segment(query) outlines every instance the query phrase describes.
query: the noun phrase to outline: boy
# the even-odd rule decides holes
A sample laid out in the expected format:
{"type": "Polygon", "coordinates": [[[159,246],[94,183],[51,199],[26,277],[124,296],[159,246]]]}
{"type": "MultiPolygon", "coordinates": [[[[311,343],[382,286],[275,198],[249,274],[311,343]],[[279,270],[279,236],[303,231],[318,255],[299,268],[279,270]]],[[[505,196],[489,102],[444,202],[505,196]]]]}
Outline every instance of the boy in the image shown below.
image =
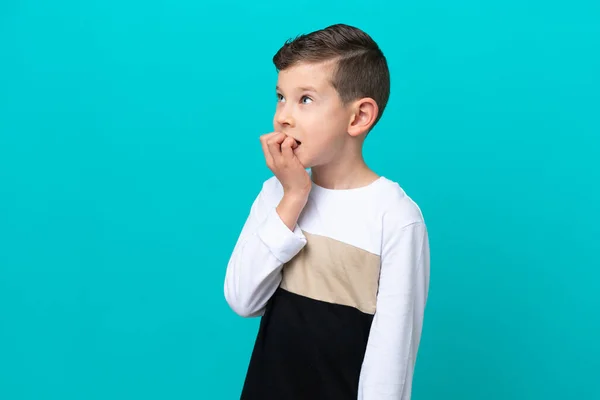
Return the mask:
{"type": "Polygon", "coordinates": [[[262,150],[273,177],[264,182],[234,249],[227,267],[224,289],[227,302],[236,313],[244,317],[262,316],[241,397],[246,400],[315,400],[360,399],[365,400],[410,399],[414,367],[421,334],[424,310],[429,286],[429,245],[426,227],[420,210],[398,184],[372,171],[363,160],[362,148],[365,138],[381,117],[389,96],[390,81],[386,58],[370,36],[355,27],[338,24],[286,42],[272,59],[278,71],[277,90],[278,101],[274,118],[274,132],[261,137],[262,150]]]}

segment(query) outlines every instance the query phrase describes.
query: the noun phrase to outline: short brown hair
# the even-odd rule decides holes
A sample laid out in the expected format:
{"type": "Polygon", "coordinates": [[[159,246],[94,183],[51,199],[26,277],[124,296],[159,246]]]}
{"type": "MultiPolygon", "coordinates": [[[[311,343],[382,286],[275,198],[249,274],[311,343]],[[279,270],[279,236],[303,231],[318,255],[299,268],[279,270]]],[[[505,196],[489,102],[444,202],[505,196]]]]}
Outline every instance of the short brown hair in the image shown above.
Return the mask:
{"type": "Polygon", "coordinates": [[[387,104],[390,92],[390,76],[386,58],[375,41],[365,32],[355,27],[343,24],[335,24],[320,30],[291,39],[287,40],[274,56],[273,61],[277,70],[281,71],[302,62],[318,63],[333,60],[337,61],[331,82],[344,104],[366,97],[372,98],[378,104],[379,112],[373,126],[379,121],[387,104]]]}

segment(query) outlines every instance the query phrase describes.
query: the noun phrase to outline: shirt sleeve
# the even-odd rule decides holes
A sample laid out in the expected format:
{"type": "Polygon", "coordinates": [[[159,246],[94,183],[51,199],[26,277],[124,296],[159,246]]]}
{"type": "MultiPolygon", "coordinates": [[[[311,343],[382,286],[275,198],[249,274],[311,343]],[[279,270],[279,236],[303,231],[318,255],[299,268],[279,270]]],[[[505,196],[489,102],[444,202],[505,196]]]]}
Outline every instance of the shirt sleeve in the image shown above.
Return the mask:
{"type": "Polygon", "coordinates": [[[384,219],[380,277],[376,308],[369,336],[359,382],[358,400],[409,400],[411,396],[413,373],[422,329],[424,310],[428,292],[429,280],[429,245],[426,225],[422,222],[410,223],[399,230],[393,216],[384,219]]]}
{"type": "Polygon", "coordinates": [[[254,201],[230,258],[226,270],[224,288],[225,299],[234,312],[243,317],[253,317],[263,315],[266,304],[281,282],[281,267],[297,254],[306,245],[306,238],[297,224],[292,232],[281,219],[276,211],[277,201],[273,201],[273,196],[268,189],[268,180],[254,201]]]}

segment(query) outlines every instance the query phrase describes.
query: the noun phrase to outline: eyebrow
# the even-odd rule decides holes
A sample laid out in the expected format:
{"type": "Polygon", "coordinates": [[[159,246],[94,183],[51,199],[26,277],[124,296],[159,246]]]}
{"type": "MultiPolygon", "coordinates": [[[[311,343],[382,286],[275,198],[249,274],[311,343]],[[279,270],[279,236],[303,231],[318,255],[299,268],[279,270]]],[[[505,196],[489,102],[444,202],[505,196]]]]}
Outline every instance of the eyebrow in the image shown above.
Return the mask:
{"type": "MultiPolygon", "coordinates": [[[[307,91],[318,92],[314,87],[310,86],[305,86],[297,88],[300,91],[307,91]]],[[[278,86],[276,86],[276,90],[278,91],[282,91],[280,87],[278,86]]]]}

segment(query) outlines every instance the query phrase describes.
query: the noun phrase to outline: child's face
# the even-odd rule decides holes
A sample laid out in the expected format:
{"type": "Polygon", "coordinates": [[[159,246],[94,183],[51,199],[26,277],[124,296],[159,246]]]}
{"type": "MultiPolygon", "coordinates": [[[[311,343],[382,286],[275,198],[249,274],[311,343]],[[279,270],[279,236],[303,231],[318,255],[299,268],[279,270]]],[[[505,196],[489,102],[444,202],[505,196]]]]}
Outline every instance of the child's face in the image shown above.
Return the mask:
{"type": "Polygon", "coordinates": [[[331,162],[340,152],[347,137],[347,128],[352,116],[349,108],[344,106],[338,93],[331,83],[331,75],[335,64],[329,63],[312,64],[302,63],[279,72],[277,86],[277,92],[278,102],[273,122],[275,131],[282,132],[302,143],[293,151],[301,163],[307,168],[321,165],[331,162]]]}

